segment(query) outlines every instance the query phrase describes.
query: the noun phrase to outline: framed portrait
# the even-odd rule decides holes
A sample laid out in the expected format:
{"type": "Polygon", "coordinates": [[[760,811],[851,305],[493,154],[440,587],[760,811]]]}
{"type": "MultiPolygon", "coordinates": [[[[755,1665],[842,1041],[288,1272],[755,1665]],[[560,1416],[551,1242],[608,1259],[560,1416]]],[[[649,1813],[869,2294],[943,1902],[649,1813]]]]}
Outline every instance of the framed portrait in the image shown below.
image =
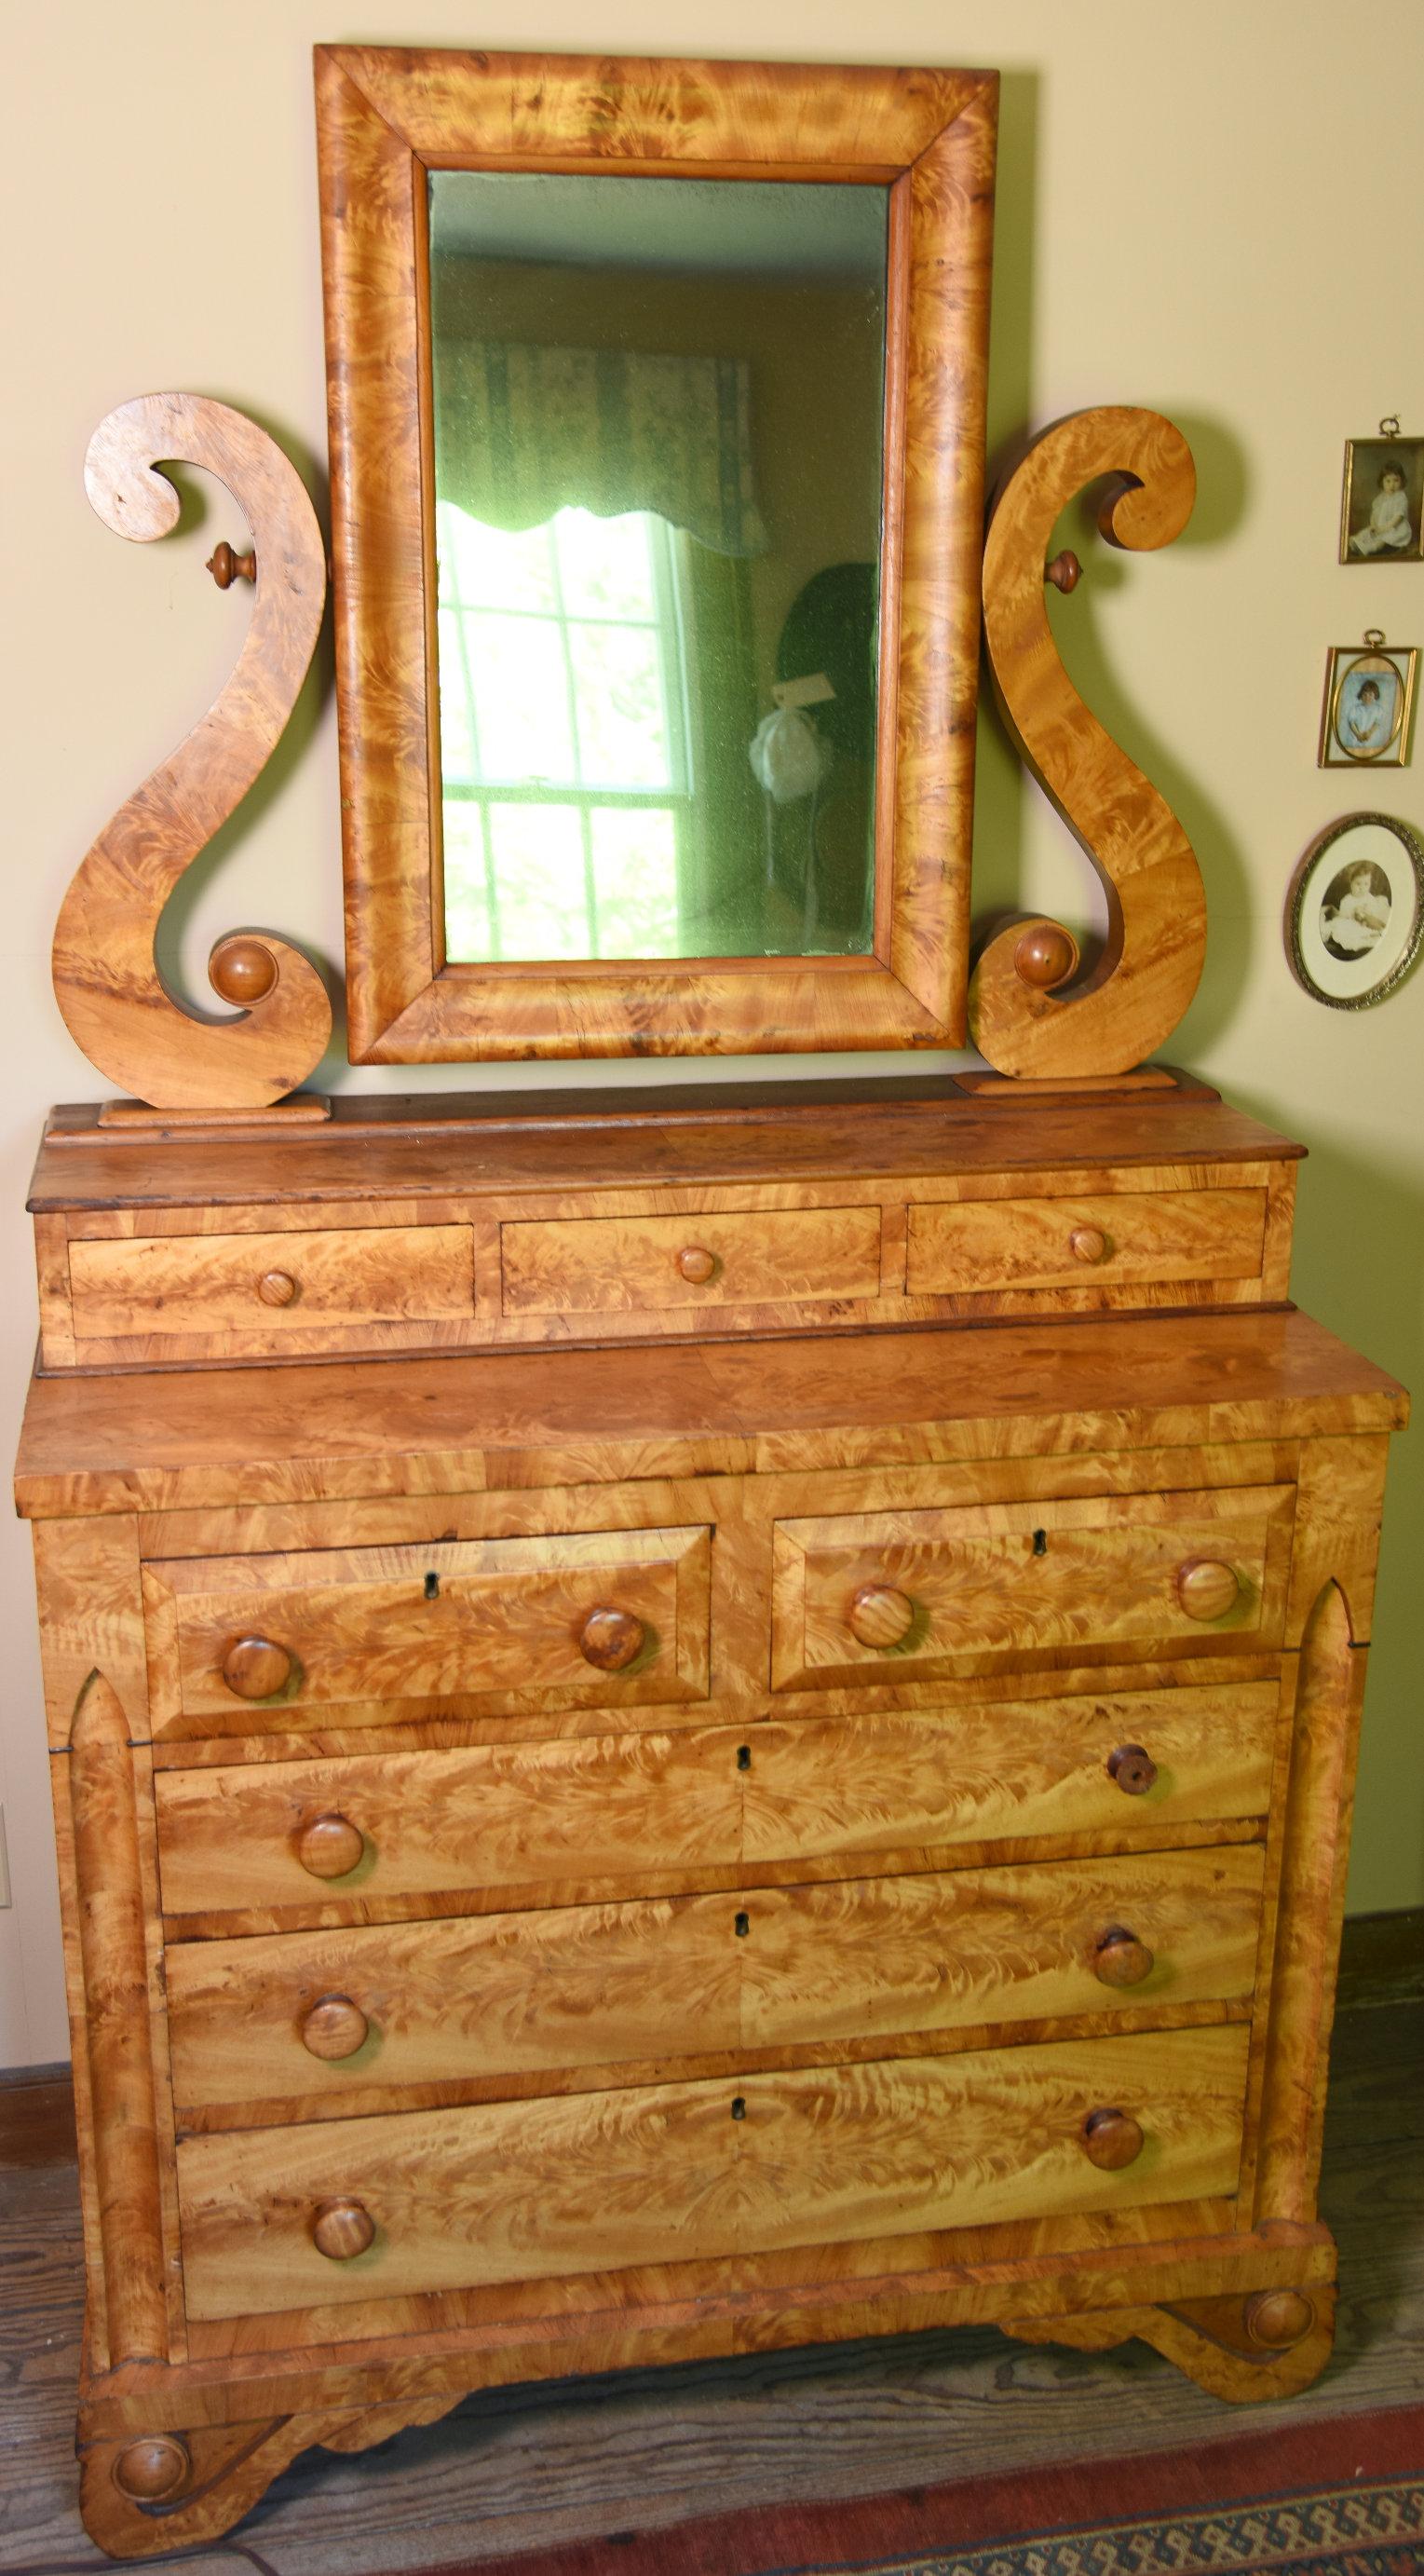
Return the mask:
{"type": "Polygon", "coordinates": [[[1287,955],[1296,979],[1313,998],[1337,1009],[1362,1009],[1380,1001],[1400,983],[1416,957],[1424,930],[1424,843],[1398,818],[1363,811],[1339,818],[1312,841],[1297,865],[1287,895],[1284,926],[1287,955]]]}
{"type": "Polygon", "coordinates": [[[1346,442],[1340,533],[1340,560],[1345,563],[1424,562],[1424,437],[1401,437],[1396,423],[1385,422],[1380,437],[1346,442]]]}
{"type": "Polygon", "coordinates": [[[1380,630],[1368,630],[1362,647],[1339,647],[1330,649],[1322,713],[1318,766],[1398,768],[1407,763],[1418,648],[1387,648],[1380,630]]]}

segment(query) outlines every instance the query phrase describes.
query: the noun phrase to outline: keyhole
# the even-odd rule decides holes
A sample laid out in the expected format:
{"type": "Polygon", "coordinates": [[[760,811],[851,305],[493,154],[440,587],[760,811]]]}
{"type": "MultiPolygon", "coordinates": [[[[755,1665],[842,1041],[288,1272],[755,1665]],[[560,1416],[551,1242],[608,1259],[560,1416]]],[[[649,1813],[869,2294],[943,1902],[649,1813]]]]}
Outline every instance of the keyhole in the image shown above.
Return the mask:
{"type": "Polygon", "coordinates": [[[750,1921],[749,1914],[745,1911],[739,1911],[735,1918],[735,1932],[738,1937],[746,1937],[750,1930],[750,1921]]]}
{"type": "Polygon", "coordinates": [[[1046,1530],[1038,1529],[1033,1532],[1032,1543],[1033,1554],[1037,1557],[1046,1556],[1048,1543],[1046,1530]]]}
{"type": "Polygon", "coordinates": [[[743,2120],[746,2115],[746,2105],[744,2097],[734,2097],[731,2106],[731,2117],[735,2120],[743,2120]]]}
{"type": "Polygon", "coordinates": [[[428,1571],[424,1578],[424,1599],[429,1600],[434,1600],[439,1597],[440,1578],[437,1571],[428,1571]]]}
{"type": "Polygon", "coordinates": [[[736,1758],[736,1766],[739,1771],[745,1772],[750,1770],[752,1761],[751,1748],[745,1744],[737,1747],[736,1758]]]}

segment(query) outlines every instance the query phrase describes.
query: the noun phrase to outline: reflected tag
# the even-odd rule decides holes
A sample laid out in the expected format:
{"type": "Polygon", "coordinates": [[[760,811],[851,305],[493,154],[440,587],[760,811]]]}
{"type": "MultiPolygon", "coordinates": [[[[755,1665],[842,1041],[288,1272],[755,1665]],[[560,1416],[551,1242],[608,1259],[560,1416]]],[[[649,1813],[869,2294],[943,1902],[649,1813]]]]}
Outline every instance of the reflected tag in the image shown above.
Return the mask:
{"type": "Polygon", "coordinates": [[[829,701],[835,697],[836,691],[824,672],[774,684],[771,693],[777,707],[784,711],[798,710],[829,701]]]}

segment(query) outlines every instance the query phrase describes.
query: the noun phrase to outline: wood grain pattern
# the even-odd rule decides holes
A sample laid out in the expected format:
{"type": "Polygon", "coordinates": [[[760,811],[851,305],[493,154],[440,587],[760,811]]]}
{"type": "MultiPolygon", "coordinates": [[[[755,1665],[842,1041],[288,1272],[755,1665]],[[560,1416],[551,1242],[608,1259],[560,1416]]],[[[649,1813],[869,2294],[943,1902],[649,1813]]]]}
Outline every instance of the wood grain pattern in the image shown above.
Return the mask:
{"type": "MultiPolygon", "coordinates": [[[[98,515],[118,534],[147,541],[170,532],[180,516],[178,492],[157,470],[166,459],[202,466],[227,484],[253,531],[259,567],[252,617],[235,670],[212,708],[175,752],[131,795],[81,862],[59,913],[52,956],[56,997],[72,1037],[104,1075],[144,1101],[172,1109],[262,1107],[298,1086],[321,1058],[331,1033],[331,1010],[321,978],[298,950],[266,933],[259,935],[271,977],[240,1017],[228,1022],[198,1020],[166,989],[152,951],[160,914],[179,880],[258,778],[283,731],[314,651],[325,600],[325,547],[300,477],[266,432],[227,406],[198,396],[144,396],[109,413],[89,442],[85,488],[98,515]]],[[[222,941],[209,966],[221,971],[222,941]]]]}
{"type": "Polygon", "coordinates": [[[1004,2321],[1003,2331],[1024,2341],[1066,2343],[1086,2351],[1104,2351],[1133,2338],[1149,2343],[1210,2394],[1229,2403],[1250,2404],[1297,2395],[1318,2378],[1330,2356],[1334,2336],[1335,2290],[1329,2283],[1313,2285],[1305,2305],[1310,2322],[1304,2334],[1285,2352],[1250,2347],[1242,2327],[1250,2299],[1214,2297],[1085,2314],[1056,2320],[1004,2321]]]}
{"type": "Polygon", "coordinates": [[[380,1320],[469,1316],[474,1304],[472,1237],[465,1226],[285,1231],[69,1242],[69,1264],[75,1343],[128,1337],[220,1333],[260,1327],[264,1336],[287,1328],[341,1330],[380,1320]],[[279,1294],[264,1287],[274,1277],[286,1284],[279,1294]]]}
{"type": "Polygon", "coordinates": [[[281,2310],[310,2299],[343,2304],[398,2293],[820,2242],[1121,2205],[1230,2190],[1238,2162],[1246,2034],[1228,2027],[799,2074],[747,2078],[744,2087],[696,2085],[262,2132],[260,2138],[189,2138],[178,2149],[190,2315],[281,2310]],[[1124,2097],[1141,2111],[1152,2149],[1122,2174],[1103,2175],[1085,2157],[1079,2131],[1095,2100],[1124,2097]],[[372,2212],[379,2232],[368,2254],[328,2268],[308,2236],[313,2202],[350,2187],[372,2212]]]}
{"type": "Polygon", "coordinates": [[[503,1311],[507,1314],[564,1316],[622,1310],[638,1314],[678,1308],[689,1314],[729,1304],[876,1297],[880,1291],[880,1208],[872,1207],[741,1216],[723,1214],[503,1224],[500,1231],[503,1311]],[[706,1257],[688,1269],[680,1257],[691,1247],[706,1257]]]}
{"type": "Polygon", "coordinates": [[[352,1055],[359,1061],[787,1051],[956,1043],[962,1036],[978,617],[976,604],[997,80],[993,74],[319,47],[317,61],[347,887],[347,961],[352,1055]],[[421,419],[427,400],[417,315],[422,259],[412,174],[429,165],[698,173],[710,177],[872,180],[904,190],[907,257],[893,266],[888,331],[879,771],[888,795],[877,834],[876,953],[864,958],[576,964],[547,971],[447,966],[436,925],[427,541],[421,514],[421,419]]]}
{"type": "Polygon", "coordinates": [[[960,1657],[1013,1652],[1017,1659],[1070,1644],[1109,1645],[1151,1635],[1176,1642],[1207,1630],[1274,1643],[1282,1632],[1294,1497],[1288,1487],[1075,1502],[985,1506],[955,1513],[872,1513],[778,1523],[775,1535],[773,1684],[788,1691],[877,1669],[934,1668],[960,1657]],[[901,1641],[885,1647],[865,1643],[852,1615],[858,1589],[878,1583],[891,1583],[913,1603],[914,1622],[901,1641]],[[1237,1579],[1222,1615],[1207,1624],[1181,1601],[1180,1569],[1212,1554],[1227,1557],[1237,1579]]]}
{"type": "Polygon", "coordinates": [[[915,1204],[910,1208],[907,1289],[911,1294],[1079,1286],[1087,1265],[1115,1280],[1255,1279],[1261,1273],[1266,1209],[1265,1193],[1242,1189],[1035,1200],[992,1200],[954,1205],[915,1204]]]}
{"type": "MultiPolygon", "coordinates": [[[[1182,532],[1195,499],[1195,472],[1187,443],[1171,423],[1153,412],[1117,407],[1085,411],[1058,423],[1038,439],[997,496],[982,563],[985,635],[997,695],[1019,751],[1091,860],[1108,900],[1108,935],[1099,961],[1081,981],[1049,987],[1026,981],[1015,962],[1024,924],[995,933],[983,949],[970,980],[970,1035],[989,1063],[1003,1073],[1033,1077],[1111,1074],[1132,1068],[1167,1040],[1197,990],[1205,947],[1205,902],[1199,868],[1182,826],[1160,794],[1125,755],[1072,687],[1054,642],[1045,601],[1043,569],[1054,525],[1083,486],[1107,474],[1116,478],[1099,513],[1099,529],[1114,545],[1159,548],[1182,532]]],[[[1061,924],[1036,920],[1028,928],[1062,938],[1061,924]]]]}

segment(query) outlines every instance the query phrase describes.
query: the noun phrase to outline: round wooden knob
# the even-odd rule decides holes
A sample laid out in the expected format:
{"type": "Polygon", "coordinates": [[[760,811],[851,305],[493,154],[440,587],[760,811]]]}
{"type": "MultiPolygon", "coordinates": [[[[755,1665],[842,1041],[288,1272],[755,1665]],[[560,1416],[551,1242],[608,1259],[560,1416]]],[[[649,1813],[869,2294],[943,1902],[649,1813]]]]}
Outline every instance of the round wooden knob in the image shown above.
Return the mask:
{"type": "Polygon", "coordinates": [[[267,1306],[280,1308],[289,1305],[298,1294],[298,1282],[290,1273],[280,1270],[271,1270],[261,1275],[257,1287],[258,1298],[267,1306]]]}
{"type": "Polygon", "coordinates": [[[312,2238],[318,2252],[334,2261],[350,2260],[367,2250],[375,2238],[375,2223],[361,2202],[351,2198],[335,2198],[319,2203],[312,2224],[312,2238]]]}
{"type": "Polygon", "coordinates": [[[1244,2303],[1243,2320],[1248,2339],[1260,2347],[1271,2350],[1283,2350],[1298,2342],[1314,2324],[1315,2312],[1312,2302],[1300,2292],[1287,2288],[1259,2292],[1244,2303]]]}
{"type": "Polygon", "coordinates": [[[891,1649],[903,1642],[914,1624],[916,1613],[914,1601],[903,1592],[889,1585],[870,1584],[861,1587],[855,1594],[849,1613],[849,1624],[854,1635],[864,1645],[884,1650],[891,1649]]]}
{"type": "Polygon", "coordinates": [[[1100,1982],[1115,1988],[1128,1988],[1141,1983],[1151,1972],[1155,1963],[1153,1951],[1126,1927],[1115,1925],[1103,1932],[1096,1943],[1092,1962],[1095,1975],[1100,1982]]]}
{"type": "Polygon", "coordinates": [[[1015,969],[1020,979],[1035,989],[1050,990],[1068,979],[1077,968],[1079,957],[1077,944],[1062,926],[1042,921],[1028,928],[1018,940],[1014,953],[1015,969]]]}
{"type": "Polygon", "coordinates": [[[255,550],[237,553],[227,540],[218,543],[206,566],[220,590],[227,590],[236,579],[256,582],[255,550]]]}
{"type": "Polygon", "coordinates": [[[1106,1768],[1115,1785],[1125,1794],[1135,1796],[1146,1794],[1158,1777],[1157,1766],[1145,1748],[1135,1744],[1116,1747],[1108,1757],[1106,1768]]]}
{"type": "Polygon", "coordinates": [[[1070,1249],[1075,1259],[1086,1265],[1097,1265],[1105,1259],[1109,1249],[1107,1235],[1095,1226],[1085,1225],[1073,1228],[1069,1237],[1070,1249]]]}
{"type": "Polygon", "coordinates": [[[209,982],[221,998],[235,1005],[250,1007],[272,991],[278,979],[278,963],[271,950],[261,940],[240,934],[227,936],[216,944],[210,954],[208,965],[209,982]]]}
{"type": "Polygon", "coordinates": [[[599,1607],[589,1614],[579,1635],[580,1650],[587,1663],[601,1671],[614,1672],[623,1670],[637,1658],[645,1643],[645,1628],[634,1614],[611,1607],[599,1607]]]}
{"type": "Polygon", "coordinates": [[[114,2460],[111,2475],[121,2494],[138,2503],[152,2504],[168,2501],[181,2493],[192,2475],[192,2462],[186,2443],[177,2435],[166,2433],[137,2439],[127,2444],[114,2460]]]}
{"type": "Polygon", "coordinates": [[[717,1267],[716,1256],[704,1247],[694,1245],[681,1248],[676,1257],[676,1268],[683,1279],[693,1284],[702,1284],[711,1279],[717,1267]]]}
{"type": "Polygon", "coordinates": [[[1081,562],[1073,551],[1065,549],[1047,563],[1045,570],[1045,580],[1065,595],[1071,594],[1081,578],[1081,562]]]}
{"type": "Polygon", "coordinates": [[[303,1829],[297,1840],[296,1851],[300,1864],[310,1874],[325,1881],[347,1876],[359,1863],[365,1848],[365,1839],[360,1830],[341,1814],[333,1812],[318,1817],[303,1829]]]}
{"type": "Polygon", "coordinates": [[[369,2024],[366,2016],[352,2000],[344,1995],[333,1994],[321,1998],[309,2009],[300,2026],[301,2041],[308,2052],[322,2061],[337,2062],[355,2055],[368,2037],[369,2024]]]}
{"type": "Polygon", "coordinates": [[[1082,2133],[1084,2148],[1089,2160],[1099,2169],[1112,2171],[1122,2169],[1134,2162],[1141,2152],[1144,2144],[1143,2130],[1137,2120],[1119,2109],[1106,2107],[1093,2110],[1085,2120],[1082,2133]]]}
{"type": "Polygon", "coordinates": [[[235,1695],[255,1701],[271,1698],[287,1686],[293,1671],[293,1659],[289,1651],[274,1641],[255,1635],[247,1635],[234,1640],[228,1648],[221,1667],[225,1684],[235,1695]]]}
{"type": "Polygon", "coordinates": [[[1184,1564],[1178,1571],[1176,1589],[1181,1609],[1193,1620],[1205,1623],[1222,1618],[1235,1606],[1242,1588],[1234,1566],[1215,1560],[1197,1560],[1184,1564]]]}

